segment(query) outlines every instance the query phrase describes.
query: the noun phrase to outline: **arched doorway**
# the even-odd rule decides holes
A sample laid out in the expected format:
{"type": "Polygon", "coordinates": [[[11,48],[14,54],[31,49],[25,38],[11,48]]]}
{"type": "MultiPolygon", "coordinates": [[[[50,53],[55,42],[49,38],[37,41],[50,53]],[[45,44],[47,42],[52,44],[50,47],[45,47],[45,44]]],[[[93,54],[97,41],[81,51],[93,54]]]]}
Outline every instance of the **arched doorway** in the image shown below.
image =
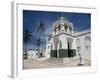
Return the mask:
{"type": "Polygon", "coordinates": [[[72,38],[68,38],[67,41],[67,46],[68,54],[67,52],[68,56],[68,57],[72,57],[75,56],[75,50],[73,49],[72,48],[73,43],[72,45],[73,41],[73,39],[72,38]]]}
{"type": "Polygon", "coordinates": [[[68,43],[68,57],[71,57],[70,53],[71,47],[71,42],[68,41],[67,45],[68,43]]]}

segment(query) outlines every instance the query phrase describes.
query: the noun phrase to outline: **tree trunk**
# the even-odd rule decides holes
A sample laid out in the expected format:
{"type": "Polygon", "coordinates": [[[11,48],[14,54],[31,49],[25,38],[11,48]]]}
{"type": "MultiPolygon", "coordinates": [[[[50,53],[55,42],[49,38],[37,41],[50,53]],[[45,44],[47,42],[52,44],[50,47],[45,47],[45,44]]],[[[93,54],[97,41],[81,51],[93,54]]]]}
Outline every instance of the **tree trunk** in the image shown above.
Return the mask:
{"type": "Polygon", "coordinates": [[[27,59],[27,51],[26,42],[25,45],[25,59],[27,59]]]}

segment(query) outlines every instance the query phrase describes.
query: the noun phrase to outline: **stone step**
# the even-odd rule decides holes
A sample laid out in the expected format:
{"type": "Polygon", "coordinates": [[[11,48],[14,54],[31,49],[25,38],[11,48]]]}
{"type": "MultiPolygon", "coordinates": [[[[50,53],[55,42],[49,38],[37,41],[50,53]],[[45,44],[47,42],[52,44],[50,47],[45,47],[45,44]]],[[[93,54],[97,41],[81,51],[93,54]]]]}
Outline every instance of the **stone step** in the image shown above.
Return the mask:
{"type": "Polygon", "coordinates": [[[73,58],[52,58],[42,61],[45,63],[57,64],[61,64],[65,63],[65,64],[69,63],[73,61],[73,58]]]}

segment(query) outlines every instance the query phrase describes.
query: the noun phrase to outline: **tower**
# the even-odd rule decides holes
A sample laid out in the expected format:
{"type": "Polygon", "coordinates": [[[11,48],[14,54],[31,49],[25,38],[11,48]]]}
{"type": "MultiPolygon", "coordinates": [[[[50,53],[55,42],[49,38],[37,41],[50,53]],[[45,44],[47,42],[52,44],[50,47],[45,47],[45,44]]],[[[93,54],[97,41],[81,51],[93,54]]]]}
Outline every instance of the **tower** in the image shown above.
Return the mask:
{"type": "Polygon", "coordinates": [[[72,36],[73,34],[73,24],[72,23],[68,21],[69,20],[64,17],[62,16],[61,15],[60,19],[59,19],[55,22],[53,24],[53,32],[52,37],[50,41],[50,44],[47,45],[51,46],[50,45],[54,48],[50,49],[47,50],[51,50],[49,52],[51,57],[62,58],[67,57],[71,57],[75,56],[75,53],[74,40],[72,36]]]}
{"type": "Polygon", "coordinates": [[[56,21],[53,25],[53,36],[61,33],[73,34],[73,24],[63,17],[60,17],[60,19],[56,21]]]}

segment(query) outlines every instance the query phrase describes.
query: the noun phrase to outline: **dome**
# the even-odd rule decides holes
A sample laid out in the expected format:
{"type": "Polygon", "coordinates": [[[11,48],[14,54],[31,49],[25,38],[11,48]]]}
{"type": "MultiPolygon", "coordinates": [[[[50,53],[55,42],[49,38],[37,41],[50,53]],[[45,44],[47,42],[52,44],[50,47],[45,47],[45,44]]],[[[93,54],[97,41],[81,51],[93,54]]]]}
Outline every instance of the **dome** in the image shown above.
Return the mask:
{"type": "Polygon", "coordinates": [[[60,32],[63,31],[68,33],[70,33],[68,32],[73,30],[73,24],[72,23],[68,21],[69,20],[64,17],[60,17],[60,19],[56,21],[53,25],[54,32],[58,32],[56,31],[60,32]]]}

